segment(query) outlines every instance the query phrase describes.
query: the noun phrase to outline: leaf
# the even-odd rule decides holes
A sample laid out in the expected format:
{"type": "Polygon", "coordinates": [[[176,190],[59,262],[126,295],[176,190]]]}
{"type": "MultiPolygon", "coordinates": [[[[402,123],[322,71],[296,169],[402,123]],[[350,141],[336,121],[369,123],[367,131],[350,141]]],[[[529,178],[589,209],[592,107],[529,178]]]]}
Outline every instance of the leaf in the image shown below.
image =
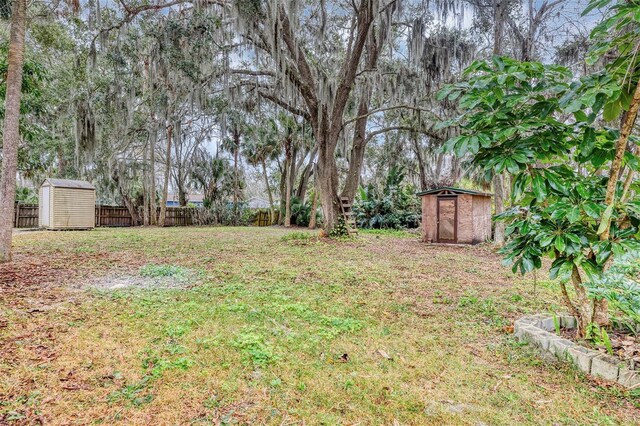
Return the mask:
{"type": "Polygon", "coordinates": [[[562,182],[562,177],[548,170],[547,169],[545,175],[550,187],[554,190],[560,193],[565,194],[567,193],[567,187],[563,181],[562,182]]]}
{"type": "Polygon", "coordinates": [[[588,116],[587,115],[584,111],[580,110],[574,112],[574,116],[576,120],[576,122],[585,122],[588,120],[588,116]]]}
{"type": "Polygon", "coordinates": [[[566,218],[572,224],[577,222],[580,218],[580,211],[579,207],[572,207],[567,214],[566,218]]]}
{"type": "Polygon", "coordinates": [[[382,349],[378,349],[377,352],[380,356],[388,360],[392,360],[393,359],[387,352],[382,349]]]}
{"type": "Polygon", "coordinates": [[[584,132],[583,141],[581,148],[582,155],[587,156],[591,154],[595,146],[596,140],[596,135],[595,130],[591,127],[586,127],[584,132]]]}
{"type": "Polygon", "coordinates": [[[557,258],[553,263],[550,269],[549,275],[551,279],[558,279],[564,282],[568,281],[570,279],[573,268],[573,263],[569,261],[565,258],[557,258]]]}
{"type": "Polygon", "coordinates": [[[561,235],[557,235],[555,239],[554,244],[555,248],[561,253],[563,253],[566,249],[566,242],[563,236],[561,235]]]}
{"type": "Polygon", "coordinates": [[[614,206],[613,204],[609,204],[603,213],[602,218],[599,227],[597,231],[597,235],[599,235],[605,232],[608,228],[610,224],[611,218],[613,212],[614,206]]]}
{"type": "Polygon", "coordinates": [[[585,202],[582,206],[586,214],[592,218],[596,219],[600,218],[601,207],[597,204],[593,202],[585,202]]]}
{"type": "Polygon", "coordinates": [[[533,271],[535,267],[534,265],[534,261],[531,259],[525,256],[523,256],[522,261],[522,266],[523,272],[529,272],[533,271]]]}
{"type": "Polygon", "coordinates": [[[555,237],[555,235],[551,234],[547,234],[542,237],[539,242],[541,247],[546,247],[550,245],[553,241],[555,237]]]}
{"type": "Polygon", "coordinates": [[[581,16],[583,17],[587,15],[592,11],[597,8],[602,8],[610,3],[613,0],[602,0],[598,1],[592,0],[582,13],[581,16]]]}
{"type": "Polygon", "coordinates": [[[533,176],[532,185],[533,191],[537,201],[542,203],[546,197],[547,193],[546,188],[546,184],[541,174],[537,173],[533,176]]]}
{"type": "Polygon", "coordinates": [[[610,102],[604,105],[603,113],[603,117],[605,121],[612,121],[616,119],[620,115],[622,107],[620,101],[616,100],[617,101],[610,102]]]}

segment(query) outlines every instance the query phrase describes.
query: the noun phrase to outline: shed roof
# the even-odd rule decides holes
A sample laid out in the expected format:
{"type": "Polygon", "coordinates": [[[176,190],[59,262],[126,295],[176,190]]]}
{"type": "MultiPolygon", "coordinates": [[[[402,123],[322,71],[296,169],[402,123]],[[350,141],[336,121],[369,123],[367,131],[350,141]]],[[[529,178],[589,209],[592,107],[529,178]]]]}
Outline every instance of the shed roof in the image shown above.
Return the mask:
{"type": "Polygon", "coordinates": [[[54,187],[64,188],[83,189],[89,189],[94,190],[95,188],[90,182],[78,180],[73,180],[52,178],[48,178],[44,180],[43,184],[48,183],[54,187]]]}
{"type": "Polygon", "coordinates": [[[441,194],[450,194],[455,195],[466,194],[491,197],[493,194],[473,190],[451,187],[444,186],[424,191],[417,193],[418,196],[430,195],[441,194]]]}

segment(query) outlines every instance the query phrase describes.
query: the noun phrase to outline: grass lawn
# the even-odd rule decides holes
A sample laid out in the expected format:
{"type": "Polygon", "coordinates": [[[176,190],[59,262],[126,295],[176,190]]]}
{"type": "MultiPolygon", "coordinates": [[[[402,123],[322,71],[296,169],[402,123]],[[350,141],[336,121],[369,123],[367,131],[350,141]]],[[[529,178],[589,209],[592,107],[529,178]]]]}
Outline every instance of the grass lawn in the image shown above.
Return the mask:
{"type": "Polygon", "coordinates": [[[195,228],[139,229],[100,229],[89,232],[36,232],[15,235],[15,263],[0,267],[0,424],[135,424],[412,425],[439,424],[495,425],[500,424],[632,424],[640,418],[640,400],[619,388],[592,381],[564,364],[544,364],[533,350],[516,342],[508,332],[513,320],[526,313],[562,310],[558,290],[541,276],[534,294],[534,276],[518,277],[503,267],[490,247],[437,247],[420,243],[415,236],[403,233],[364,233],[355,241],[316,241],[311,233],[274,228],[195,228]],[[147,283],[129,287],[126,282],[147,283]]]}

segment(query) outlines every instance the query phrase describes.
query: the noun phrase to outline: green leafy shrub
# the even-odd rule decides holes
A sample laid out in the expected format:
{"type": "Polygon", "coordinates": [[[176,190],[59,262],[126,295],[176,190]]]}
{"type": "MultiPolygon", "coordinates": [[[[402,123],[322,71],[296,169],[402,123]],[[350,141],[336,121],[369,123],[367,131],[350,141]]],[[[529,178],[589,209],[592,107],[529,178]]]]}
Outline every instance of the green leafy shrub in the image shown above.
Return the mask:
{"type": "Polygon", "coordinates": [[[329,237],[332,238],[337,238],[348,237],[349,235],[349,231],[345,221],[341,216],[338,220],[337,224],[329,231],[329,237]]]}
{"type": "MultiPolygon", "coordinates": [[[[630,199],[621,179],[615,182],[611,196],[607,189],[620,134],[617,129],[604,126],[596,119],[602,114],[609,122],[618,116],[607,111],[612,103],[627,109],[631,98],[629,85],[622,85],[607,72],[586,76],[577,81],[566,67],[521,61],[495,56],[491,62],[477,61],[464,71],[468,80],[447,87],[438,94],[439,98],[457,102],[464,113],[454,120],[442,123],[440,127],[457,126],[460,134],[446,142],[446,151],[470,158],[489,175],[507,173],[512,176],[511,208],[495,218],[507,222],[506,234],[509,240],[501,252],[505,255],[505,264],[511,265],[514,272],[526,273],[542,267],[542,257],[554,259],[550,269],[550,278],[559,279],[565,305],[578,319],[578,332],[584,336],[588,323],[597,322],[602,326],[608,322],[605,306],[594,299],[589,301],[584,283],[595,280],[605,271],[611,259],[640,248],[640,242],[636,237],[640,223],[640,202],[630,199]],[[576,290],[573,301],[565,286],[570,280],[576,290]]],[[[638,184],[628,170],[637,171],[640,164],[636,155],[626,153],[621,164],[631,178],[631,190],[637,190],[638,184]]]]}
{"type": "Polygon", "coordinates": [[[310,222],[312,205],[310,200],[303,202],[297,197],[293,197],[291,201],[291,223],[296,225],[301,226],[307,227],[310,222]]]}
{"type": "Polygon", "coordinates": [[[401,229],[418,227],[420,222],[420,207],[418,198],[415,193],[415,188],[409,184],[404,184],[405,175],[402,167],[392,167],[389,171],[384,187],[380,189],[371,184],[360,188],[359,193],[354,205],[354,212],[356,216],[356,222],[359,228],[370,229],[401,229]]]}
{"type": "Polygon", "coordinates": [[[16,201],[21,203],[30,204],[38,204],[38,195],[35,190],[25,187],[18,187],[16,190],[16,201]]]}
{"type": "Polygon", "coordinates": [[[629,330],[636,335],[640,333],[640,253],[635,250],[615,259],[612,265],[605,273],[594,278],[587,286],[592,297],[607,299],[614,314],[613,321],[629,330]]]}

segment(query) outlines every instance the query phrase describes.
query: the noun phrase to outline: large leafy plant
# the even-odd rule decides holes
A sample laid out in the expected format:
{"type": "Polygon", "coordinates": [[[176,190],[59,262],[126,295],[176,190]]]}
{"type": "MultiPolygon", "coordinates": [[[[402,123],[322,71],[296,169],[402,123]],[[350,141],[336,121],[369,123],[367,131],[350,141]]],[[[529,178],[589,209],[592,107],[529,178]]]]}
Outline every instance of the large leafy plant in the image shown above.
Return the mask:
{"type": "MultiPolygon", "coordinates": [[[[629,194],[637,185],[630,173],[632,186],[615,181],[616,204],[608,203],[606,190],[620,135],[618,130],[597,125],[602,114],[609,120],[617,116],[610,111],[612,102],[619,104],[621,110],[625,108],[625,90],[604,73],[575,80],[568,69],[559,66],[520,62],[495,56],[491,62],[475,62],[465,71],[466,81],[447,87],[440,92],[440,98],[456,101],[465,114],[440,126],[458,125],[461,131],[460,135],[448,141],[445,148],[461,156],[469,156],[489,173],[508,171],[512,176],[512,208],[495,218],[507,222],[508,243],[502,250],[506,262],[512,265],[514,271],[528,272],[541,267],[544,255],[552,259],[551,278],[559,278],[565,304],[579,320],[582,333],[591,322],[608,322],[601,302],[589,298],[583,282],[600,277],[613,256],[640,249],[636,236],[640,222],[640,202],[629,199],[629,194]],[[566,288],[568,281],[573,284],[575,296],[572,300],[566,288]]],[[[632,171],[638,168],[638,157],[628,152],[621,158],[621,165],[632,171]]]]}
{"type": "Polygon", "coordinates": [[[418,199],[415,195],[415,189],[412,185],[404,183],[405,175],[403,167],[392,167],[389,171],[384,185],[380,188],[372,184],[360,188],[358,196],[354,205],[354,210],[358,227],[373,229],[395,229],[414,228],[418,226],[420,218],[418,199]]]}

